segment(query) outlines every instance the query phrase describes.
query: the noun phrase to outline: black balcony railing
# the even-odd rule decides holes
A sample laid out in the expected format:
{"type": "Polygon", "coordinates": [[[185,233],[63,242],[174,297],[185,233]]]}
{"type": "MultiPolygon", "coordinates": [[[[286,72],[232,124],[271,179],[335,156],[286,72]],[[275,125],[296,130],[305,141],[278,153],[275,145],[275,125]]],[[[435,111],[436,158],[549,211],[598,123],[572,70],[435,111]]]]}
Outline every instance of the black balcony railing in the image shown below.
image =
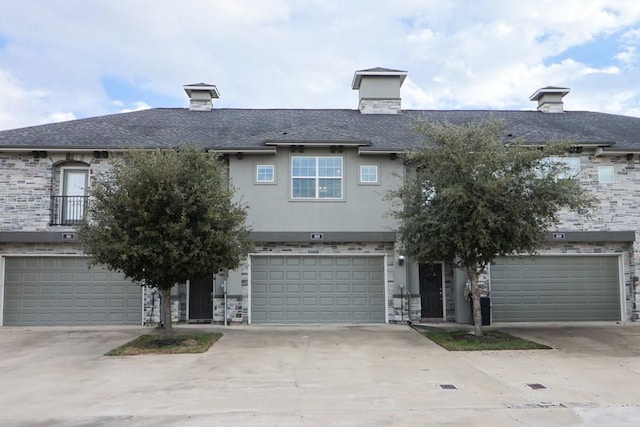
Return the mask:
{"type": "Polygon", "coordinates": [[[83,222],[86,218],[88,198],[87,196],[51,196],[51,216],[50,225],[77,225],[83,222]]]}

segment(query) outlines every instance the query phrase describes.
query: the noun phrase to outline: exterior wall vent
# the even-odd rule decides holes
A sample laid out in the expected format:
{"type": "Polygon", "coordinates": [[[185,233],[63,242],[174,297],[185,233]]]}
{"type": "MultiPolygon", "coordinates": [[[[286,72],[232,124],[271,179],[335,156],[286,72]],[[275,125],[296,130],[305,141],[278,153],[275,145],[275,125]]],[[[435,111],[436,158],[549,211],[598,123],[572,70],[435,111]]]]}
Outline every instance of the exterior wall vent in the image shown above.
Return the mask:
{"type": "Polygon", "coordinates": [[[564,111],[562,98],[570,92],[570,88],[547,86],[539,89],[528,98],[532,101],[538,101],[537,110],[546,113],[563,113],[564,111]]]}
{"type": "Polygon", "coordinates": [[[376,68],[355,71],[352,83],[352,89],[359,90],[359,111],[364,114],[397,114],[401,112],[401,106],[400,89],[408,73],[404,71],[378,67],[376,68]]]}
{"type": "Polygon", "coordinates": [[[218,99],[220,95],[216,86],[204,83],[196,83],[198,84],[184,85],[183,87],[190,99],[190,111],[210,111],[213,107],[213,99],[218,99]]]}

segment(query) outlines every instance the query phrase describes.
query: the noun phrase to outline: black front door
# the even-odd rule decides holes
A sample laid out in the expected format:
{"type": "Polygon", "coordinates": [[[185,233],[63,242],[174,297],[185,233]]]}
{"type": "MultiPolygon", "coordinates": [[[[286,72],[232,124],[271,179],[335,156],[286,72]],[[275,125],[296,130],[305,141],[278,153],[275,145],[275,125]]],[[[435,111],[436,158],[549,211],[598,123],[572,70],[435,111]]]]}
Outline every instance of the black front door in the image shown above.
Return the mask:
{"type": "Polygon", "coordinates": [[[189,291],[189,320],[211,320],[213,317],[213,305],[212,301],[213,293],[213,277],[204,277],[190,280],[189,291]]]}
{"type": "Polygon", "coordinates": [[[419,280],[421,299],[421,318],[442,318],[443,316],[442,272],[442,268],[441,264],[421,264],[419,267],[419,280]]]}

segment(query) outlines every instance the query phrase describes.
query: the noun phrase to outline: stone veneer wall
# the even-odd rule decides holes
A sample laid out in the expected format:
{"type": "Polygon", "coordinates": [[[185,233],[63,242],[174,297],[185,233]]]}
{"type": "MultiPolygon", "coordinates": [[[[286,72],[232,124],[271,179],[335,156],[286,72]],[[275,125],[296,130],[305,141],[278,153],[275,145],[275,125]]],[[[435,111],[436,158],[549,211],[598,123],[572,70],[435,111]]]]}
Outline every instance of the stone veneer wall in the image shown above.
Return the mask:
{"type": "Polygon", "coordinates": [[[0,243],[0,254],[17,255],[74,255],[83,256],[83,251],[73,244],[49,243],[0,243]]]}
{"type": "MultiPolygon", "coordinates": [[[[144,291],[144,325],[157,325],[161,323],[161,296],[159,290],[146,287],[144,291]]],[[[172,322],[179,322],[184,320],[183,313],[181,307],[183,303],[186,299],[182,296],[182,293],[176,292],[180,287],[185,288],[185,285],[179,285],[172,291],[171,302],[172,322]]]]}
{"type": "MultiPolygon", "coordinates": [[[[227,302],[226,306],[227,312],[227,319],[228,324],[237,323],[246,323],[247,318],[244,313],[245,313],[243,301],[248,300],[241,295],[227,295],[227,302]]],[[[217,323],[224,323],[225,317],[225,306],[224,297],[218,296],[214,298],[213,304],[213,321],[217,323]]]]}
{"type": "Polygon", "coordinates": [[[55,187],[59,180],[60,167],[73,162],[82,162],[88,165],[90,181],[92,176],[109,168],[109,160],[95,159],[92,153],[50,153],[48,158],[35,159],[31,155],[0,152],[0,231],[38,231],[63,230],[63,227],[49,227],[50,220],[51,196],[59,194],[59,189],[55,187]]]}
{"type": "Polygon", "coordinates": [[[362,99],[359,104],[359,109],[361,113],[366,114],[399,114],[401,111],[401,99],[362,99]]]}

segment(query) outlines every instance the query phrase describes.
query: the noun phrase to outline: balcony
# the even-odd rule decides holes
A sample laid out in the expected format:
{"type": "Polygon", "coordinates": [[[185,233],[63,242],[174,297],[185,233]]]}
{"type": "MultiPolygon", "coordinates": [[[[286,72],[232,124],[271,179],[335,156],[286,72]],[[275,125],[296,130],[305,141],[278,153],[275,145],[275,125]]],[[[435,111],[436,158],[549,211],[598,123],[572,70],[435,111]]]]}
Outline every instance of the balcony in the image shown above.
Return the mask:
{"type": "Polygon", "coordinates": [[[88,196],[51,196],[51,214],[50,225],[55,226],[71,226],[79,224],[85,221],[87,209],[88,196]]]}

